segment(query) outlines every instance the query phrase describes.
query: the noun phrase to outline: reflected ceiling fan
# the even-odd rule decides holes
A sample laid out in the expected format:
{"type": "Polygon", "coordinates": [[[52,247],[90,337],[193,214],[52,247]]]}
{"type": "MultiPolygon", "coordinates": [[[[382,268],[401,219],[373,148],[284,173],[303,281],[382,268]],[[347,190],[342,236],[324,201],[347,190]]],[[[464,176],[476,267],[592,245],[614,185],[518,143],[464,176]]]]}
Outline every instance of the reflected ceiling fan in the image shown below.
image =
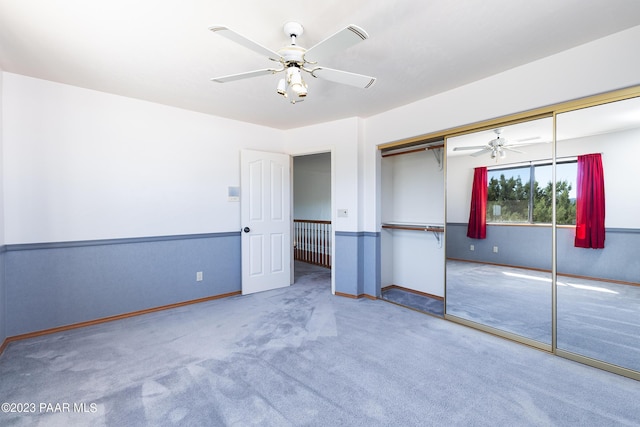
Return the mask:
{"type": "Polygon", "coordinates": [[[496,138],[490,141],[485,145],[478,146],[456,147],[452,151],[473,150],[479,150],[471,154],[471,156],[476,157],[486,154],[490,154],[491,159],[506,158],[506,151],[510,151],[524,154],[524,152],[513,148],[537,143],[539,142],[524,142],[527,141],[531,141],[540,139],[540,137],[534,137],[517,140],[516,143],[509,143],[502,135],[503,128],[498,128],[494,130],[496,138]]]}
{"type": "Polygon", "coordinates": [[[283,72],[285,76],[278,81],[277,92],[294,103],[302,101],[307,95],[307,84],[303,78],[303,72],[313,77],[361,88],[369,88],[376,82],[374,77],[328,68],[318,65],[319,62],[368,38],[368,34],[361,28],[351,24],[308,49],[296,45],[297,38],[303,34],[304,30],[302,25],[296,22],[287,22],[282,29],[290,39],[290,44],[276,51],[271,50],[224,26],[211,26],[210,30],[235,42],[244,47],[266,56],[272,61],[280,63],[278,68],[268,68],[212,78],[214,82],[222,83],[283,72]]]}

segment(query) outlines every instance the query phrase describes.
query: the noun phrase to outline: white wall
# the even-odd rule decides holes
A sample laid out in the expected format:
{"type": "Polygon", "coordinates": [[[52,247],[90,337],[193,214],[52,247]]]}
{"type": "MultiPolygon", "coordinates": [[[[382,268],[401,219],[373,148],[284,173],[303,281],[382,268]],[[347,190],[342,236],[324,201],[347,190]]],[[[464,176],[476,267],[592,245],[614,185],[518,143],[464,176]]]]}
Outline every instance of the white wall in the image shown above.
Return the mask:
{"type": "Polygon", "coordinates": [[[296,156],[293,161],[294,165],[293,171],[294,213],[294,219],[319,220],[331,220],[331,153],[319,153],[310,155],[296,156]]]}
{"type": "Polygon", "coordinates": [[[3,128],[6,232],[6,244],[70,241],[235,231],[240,229],[239,202],[227,202],[228,186],[239,186],[239,149],[247,148],[281,152],[284,132],[161,105],[12,74],[3,73],[4,124],[3,128]]]}
{"type": "Polygon", "coordinates": [[[382,195],[382,222],[402,222],[407,223],[440,225],[444,224],[444,172],[440,169],[432,151],[426,150],[420,152],[402,155],[386,157],[382,159],[383,184],[386,190],[382,195]]]}
{"type": "Polygon", "coordinates": [[[333,201],[334,210],[332,214],[333,230],[338,231],[358,231],[358,202],[359,196],[358,187],[359,183],[358,178],[358,136],[359,126],[357,117],[322,124],[294,129],[287,131],[285,137],[285,151],[292,155],[309,154],[332,151],[333,201]],[[348,209],[348,217],[336,217],[336,209],[348,209]]]}
{"type": "MultiPolygon", "coordinates": [[[[639,26],[575,48],[455,89],[366,119],[364,130],[366,141],[365,169],[367,173],[364,190],[373,196],[364,198],[369,201],[364,209],[375,211],[378,205],[379,197],[373,165],[378,161],[376,150],[377,145],[490,119],[599,93],[640,84],[640,55],[636,54],[640,39],[640,26],[639,26]]],[[[364,230],[378,230],[380,215],[377,220],[367,219],[364,230]]]]}

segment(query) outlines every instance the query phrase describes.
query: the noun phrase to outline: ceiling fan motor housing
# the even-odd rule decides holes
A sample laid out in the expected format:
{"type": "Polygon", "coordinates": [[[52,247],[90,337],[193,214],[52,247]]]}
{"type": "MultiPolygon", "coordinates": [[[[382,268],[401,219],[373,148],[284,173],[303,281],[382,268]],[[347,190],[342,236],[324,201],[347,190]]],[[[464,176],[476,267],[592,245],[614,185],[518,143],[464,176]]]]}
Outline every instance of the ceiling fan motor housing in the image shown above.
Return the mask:
{"type": "Polygon", "coordinates": [[[302,25],[296,22],[288,22],[284,24],[283,29],[284,33],[289,37],[298,37],[300,36],[304,33],[304,29],[302,25]]]}
{"type": "Polygon", "coordinates": [[[282,48],[277,52],[283,59],[285,64],[288,65],[294,63],[300,66],[304,66],[304,55],[306,51],[304,48],[296,45],[289,45],[282,48]]]}

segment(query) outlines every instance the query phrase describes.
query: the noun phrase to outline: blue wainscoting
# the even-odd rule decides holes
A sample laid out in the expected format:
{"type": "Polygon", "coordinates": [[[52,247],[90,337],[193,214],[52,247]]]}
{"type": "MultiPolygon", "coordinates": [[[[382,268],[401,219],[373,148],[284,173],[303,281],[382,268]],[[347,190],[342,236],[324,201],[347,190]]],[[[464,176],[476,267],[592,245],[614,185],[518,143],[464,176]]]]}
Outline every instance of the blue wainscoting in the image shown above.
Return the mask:
{"type": "Polygon", "coordinates": [[[574,243],[574,229],[558,229],[557,233],[558,246],[557,263],[558,272],[583,276],[623,281],[627,282],[640,283],[640,229],[627,229],[607,228],[605,238],[605,249],[595,249],[575,248],[574,243]]]}
{"type": "Polygon", "coordinates": [[[6,247],[0,245],[0,348],[7,338],[6,325],[7,316],[6,315],[6,298],[5,261],[6,247]]]}
{"type": "Polygon", "coordinates": [[[364,289],[365,294],[373,297],[377,297],[381,296],[381,232],[364,232],[363,238],[364,242],[363,249],[363,267],[364,289]]]}
{"type": "Polygon", "coordinates": [[[241,271],[240,232],[80,242],[15,245],[7,245],[4,257],[5,275],[0,290],[4,290],[4,312],[0,311],[5,323],[4,337],[10,337],[193,300],[241,291],[241,271]],[[196,274],[203,271],[203,281],[196,281],[196,274]]]}
{"type": "Polygon", "coordinates": [[[362,233],[336,231],[334,240],[335,248],[334,264],[335,284],[335,292],[353,296],[358,296],[362,293],[361,289],[363,288],[359,282],[359,269],[360,249],[362,241],[361,238],[362,233]]]}
{"type": "Polygon", "coordinates": [[[467,237],[467,224],[453,223],[448,223],[446,231],[446,257],[452,258],[533,268],[551,270],[552,266],[552,227],[522,226],[511,225],[507,226],[487,225],[487,239],[472,239],[467,237]],[[493,252],[493,246],[498,246],[498,253],[493,252]],[[470,251],[470,245],[474,245],[474,250],[470,251]]]}
{"type": "Polygon", "coordinates": [[[367,296],[376,297],[380,294],[380,233],[370,232],[351,232],[335,231],[335,257],[334,261],[335,283],[335,289],[336,293],[357,297],[367,296]]]}
{"type": "MultiPolygon", "coordinates": [[[[467,224],[447,223],[446,239],[447,257],[474,261],[550,270],[552,265],[552,231],[550,226],[507,226],[487,225],[487,238],[482,240],[471,239],[466,236],[467,224]],[[498,253],[493,252],[493,246],[498,246],[498,253]],[[474,245],[474,251],[470,251],[470,245],[474,245]]],[[[605,249],[586,249],[574,247],[574,229],[559,227],[557,231],[557,265],[558,273],[572,274],[581,276],[640,283],[640,230],[612,228],[606,229],[605,249]]]]}

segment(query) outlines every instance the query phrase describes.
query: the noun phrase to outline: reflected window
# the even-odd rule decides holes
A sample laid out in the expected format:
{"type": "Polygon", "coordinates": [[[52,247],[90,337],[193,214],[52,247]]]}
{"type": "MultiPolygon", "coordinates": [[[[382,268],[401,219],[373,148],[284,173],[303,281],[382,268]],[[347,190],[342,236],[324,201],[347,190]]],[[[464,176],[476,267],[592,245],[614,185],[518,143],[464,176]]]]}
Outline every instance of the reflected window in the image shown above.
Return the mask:
{"type": "MultiPolygon", "coordinates": [[[[486,218],[489,223],[539,223],[550,224],[552,220],[552,165],[550,161],[542,163],[538,162],[529,164],[528,166],[493,168],[488,168],[488,194],[486,218]]],[[[575,159],[557,163],[556,178],[557,224],[562,225],[575,225],[576,219],[576,191],[577,163],[575,159]]]]}
{"type": "Polygon", "coordinates": [[[487,210],[486,217],[488,222],[515,223],[529,222],[530,180],[530,167],[520,167],[518,168],[506,168],[491,170],[487,170],[488,193],[487,200],[487,210]]]}
{"type": "MultiPolygon", "coordinates": [[[[572,159],[572,161],[558,162],[556,166],[556,220],[558,225],[575,225],[576,221],[576,195],[577,161],[572,159]]],[[[552,164],[535,165],[535,180],[534,184],[535,188],[533,203],[533,223],[552,223],[552,164]]]]}

